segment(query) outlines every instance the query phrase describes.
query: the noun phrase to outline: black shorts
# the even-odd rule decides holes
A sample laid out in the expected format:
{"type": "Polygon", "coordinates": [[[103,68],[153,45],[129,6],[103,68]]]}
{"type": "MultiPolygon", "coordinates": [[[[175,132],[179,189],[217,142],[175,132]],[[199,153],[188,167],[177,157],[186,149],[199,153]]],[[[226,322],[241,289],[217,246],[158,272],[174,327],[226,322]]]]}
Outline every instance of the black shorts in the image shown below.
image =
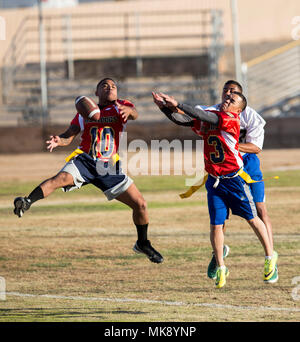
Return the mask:
{"type": "Polygon", "coordinates": [[[82,153],[71,160],[60,171],[70,173],[73,177],[75,186],[69,186],[62,189],[65,191],[70,191],[77,188],[77,189],[86,184],[92,184],[104,192],[107,198],[111,200],[117,197],[128,189],[129,186],[133,183],[132,179],[125,174],[122,170],[120,161],[117,161],[115,165],[112,165],[108,162],[104,162],[99,160],[95,160],[86,153],[82,153]]]}

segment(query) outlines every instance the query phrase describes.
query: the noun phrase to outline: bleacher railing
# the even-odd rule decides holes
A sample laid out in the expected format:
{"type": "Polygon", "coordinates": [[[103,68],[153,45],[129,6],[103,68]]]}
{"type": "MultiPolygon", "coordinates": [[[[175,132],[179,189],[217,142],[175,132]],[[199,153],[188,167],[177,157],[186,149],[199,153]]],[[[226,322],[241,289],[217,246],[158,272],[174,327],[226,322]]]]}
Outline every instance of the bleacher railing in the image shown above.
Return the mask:
{"type": "MultiPolygon", "coordinates": [[[[130,57],[136,59],[136,75],[141,76],[142,57],[165,56],[178,56],[183,55],[196,56],[206,54],[210,57],[210,75],[216,78],[218,71],[218,59],[222,49],[222,11],[213,9],[201,10],[194,10],[159,12],[155,11],[151,12],[119,13],[95,13],[50,15],[46,13],[43,17],[43,21],[46,52],[47,72],[51,71],[51,63],[67,63],[67,75],[71,80],[74,76],[74,60],[83,60],[130,57]]],[[[25,18],[17,30],[9,48],[4,57],[3,62],[2,74],[3,104],[7,103],[7,99],[12,96],[14,88],[17,82],[24,81],[29,77],[28,83],[35,79],[38,85],[40,75],[37,67],[32,75],[26,75],[26,70],[30,70],[31,65],[38,65],[40,59],[39,40],[39,23],[38,16],[31,16],[25,18]]],[[[48,85],[51,81],[51,73],[48,78],[48,85]]]]}
{"type": "Polygon", "coordinates": [[[243,64],[243,70],[247,96],[249,105],[254,108],[259,112],[264,113],[268,109],[288,99],[294,98],[300,96],[300,41],[293,41],[281,47],[271,51],[248,62],[243,64]]]}

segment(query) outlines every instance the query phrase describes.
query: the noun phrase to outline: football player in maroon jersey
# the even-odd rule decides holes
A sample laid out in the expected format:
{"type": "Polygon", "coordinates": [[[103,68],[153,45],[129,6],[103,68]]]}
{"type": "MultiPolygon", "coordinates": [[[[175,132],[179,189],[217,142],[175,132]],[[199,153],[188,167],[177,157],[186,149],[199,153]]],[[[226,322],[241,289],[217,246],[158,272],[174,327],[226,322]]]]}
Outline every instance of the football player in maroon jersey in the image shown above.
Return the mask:
{"type": "Polygon", "coordinates": [[[160,253],[153,248],[147,236],[149,220],[148,216],[147,203],[135,185],[132,179],[123,172],[118,154],[120,136],[126,127],[127,121],[137,119],[138,114],[133,104],[126,100],[118,100],[117,84],[112,78],[104,78],[97,84],[95,94],[99,99],[98,105],[101,111],[100,120],[94,121],[85,119],[77,112],[66,131],[59,135],[54,135],[46,142],[51,153],[56,147],[69,145],[77,135],[81,132],[81,141],[78,149],[80,153],[76,154],[56,175],[44,181],[38,186],[26,197],[17,197],[14,201],[14,212],[18,217],[22,217],[23,213],[30,208],[33,203],[50,195],[55,190],[62,187],[65,192],[78,188],[86,184],[92,184],[100,189],[109,200],[115,199],[129,206],[133,212],[133,221],[136,227],[138,238],[133,248],[135,252],[145,254],[153,263],[160,263],[164,260],[160,253]]]}

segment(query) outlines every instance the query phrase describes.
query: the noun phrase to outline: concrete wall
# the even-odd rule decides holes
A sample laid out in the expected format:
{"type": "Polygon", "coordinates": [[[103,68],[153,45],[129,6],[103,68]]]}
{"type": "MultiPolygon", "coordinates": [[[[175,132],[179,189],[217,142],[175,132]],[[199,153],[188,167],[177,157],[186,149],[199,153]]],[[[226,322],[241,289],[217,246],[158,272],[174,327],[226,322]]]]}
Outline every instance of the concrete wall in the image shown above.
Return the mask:
{"type": "MultiPolygon", "coordinates": [[[[241,44],[261,44],[267,42],[286,42],[292,40],[292,30],[296,28],[292,23],[293,18],[300,15],[300,1],[294,0],[258,0],[246,1],[238,1],[239,27],[239,32],[241,44]]],[[[45,15],[50,14],[83,13],[123,13],[128,12],[133,13],[141,11],[145,12],[156,11],[160,11],[166,13],[171,10],[179,11],[186,10],[192,10],[208,8],[217,8],[223,10],[224,14],[224,28],[223,32],[225,44],[231,47],[232,43],[232,33],[230,0],[205,0],[201,1],[197,0],[142,0],[138,1],[122,1],[82,4],[77,7],[61,9],[48,9],[44,11],[45,15]]],[[[27,8],[23,9],[11,9],[1,10],[0,16],[6,20],[6,39],[0,41],[0,68],[3,56],[8,48],[12,39],[24,18],[29,15],[37,17],[37,8],[27,8]]],[[[80,22],[84,27],[85,21],[91,21],[88,17],[80,22]]],[[[243,56],[243,60],[249,60],[248,56],[243,56]]],[[[72,34],[79,35],[82,33],[77,31],[72,34]]],[[[173,15],[176,23],[176,16],[173,15]]],[[[176,27],[171,29],[176,31],[176,27]]],[[[151,29],[155,30],[155,26],[151,29]]],[[[112,27],[112,35],[114,30],[112,27]]]]}
{"type": "MultiPolygon", "coordinates": [[[[191,75],[194,77],[204,77],[208,75],[209,67],[208,65],[209,61],[209,56],[205,55],[199,56],[173,56],[163,57],[165,56],[147,57],[143,58],[143,62],[142,71],[143,77],[158,77],[163,76],[178,77],[184,75],[191,75]]],[[[75,79],[91,79],[95,78],[95,75],[106,75],[108,69],[110,77],[120,80],[132,77],[136,77],[137,72],[136,67],[136,58],[128,58],[114,59],[110,59],[92,60],[79,60],[74,62],[74,75],[75,79]]]]}

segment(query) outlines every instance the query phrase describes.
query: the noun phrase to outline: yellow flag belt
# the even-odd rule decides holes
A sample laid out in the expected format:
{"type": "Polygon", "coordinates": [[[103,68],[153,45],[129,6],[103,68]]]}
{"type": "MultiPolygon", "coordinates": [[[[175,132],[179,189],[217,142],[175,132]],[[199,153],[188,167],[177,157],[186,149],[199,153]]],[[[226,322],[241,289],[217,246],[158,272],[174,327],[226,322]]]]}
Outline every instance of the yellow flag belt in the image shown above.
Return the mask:
{"type": "MultiPolygon", "coordinates": [[[[74,150],[70,155],[65,158],[65,161],[68,162],[73,158],[78,155],[83,153],[85,152],[78,148],[74,150]]],[[[112,156],[113,165],[118,161],[119,161],[120,158],[117,152],[116,154],[112,156]]]]}
{"type": "Polygon", "coordinates": [[[65,161],[68,162],[73,158],[78,155],[84,153],[82,150],[77,148],[77,149],[74,150],[69,156],[65,158],[65,161]]]}
{"type": "MultiPolygon", "coordinates": [[[[191,186],[186,192],[179,195],[182,199],[190,197],[193,193],[200,189],[206,182],[208,177],[208,174],[206,174],[203,178],[201,184],[191,186]]],[[[263,181],[266,179],[258,180],[253,180],[249,174],[247,173],[242,169],[241,169],[233,176],[240,176],[247,184],[254,183],[263,181]]],[[[278,176],[275,176],[270,178],[276,179],[280,178],[278,176]]]]}

